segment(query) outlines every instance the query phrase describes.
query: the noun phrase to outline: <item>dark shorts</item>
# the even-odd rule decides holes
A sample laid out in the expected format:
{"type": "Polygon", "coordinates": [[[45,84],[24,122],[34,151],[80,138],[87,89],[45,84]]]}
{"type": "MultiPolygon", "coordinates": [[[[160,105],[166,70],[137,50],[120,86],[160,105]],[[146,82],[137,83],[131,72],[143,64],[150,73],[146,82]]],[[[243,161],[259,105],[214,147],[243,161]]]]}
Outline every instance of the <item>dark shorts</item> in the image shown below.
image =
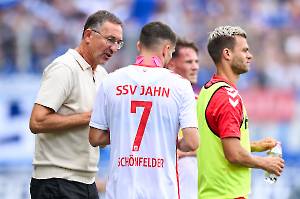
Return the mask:
{"type": "Polygon", "coordinates": [[[44,179],[36,179],[32,178],[31,181],[30,185],[30,189],[31,199],[99,199],[97,189],[95,183],[91,184],[85,184],[83,183],[56,178],[44,179]]]}

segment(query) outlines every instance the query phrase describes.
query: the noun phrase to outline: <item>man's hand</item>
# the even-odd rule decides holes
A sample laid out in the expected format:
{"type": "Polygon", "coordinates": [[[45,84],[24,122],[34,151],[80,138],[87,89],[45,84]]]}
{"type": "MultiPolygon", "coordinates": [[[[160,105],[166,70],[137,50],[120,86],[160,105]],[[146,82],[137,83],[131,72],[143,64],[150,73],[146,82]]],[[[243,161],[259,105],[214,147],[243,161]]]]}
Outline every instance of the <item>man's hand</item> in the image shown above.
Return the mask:
{"type": "Polygon", "coordinates": [[[261,167],[265,170],[270,173],[272,173],[278,176],[280,176],[283,170],[284,166],[284,160],[280,157],[264,157],[260,159],[261,165],[261,167]]]}
{"type": "MultiPolygon", "coordinates": [[[[280,157],[264,157],[251,155],[251,153],[247,152],[240,144],[240,140],[236,138],[223,138],[222,141],[225,158],[231,163],[241,165],[246,167],[255,168],[260,168],[271,173],[273,173],[279,176],[283,170],[284,166],[284,160],[280,157]]],[[[270,139],[268,138],[258,142],[259,144],[260,149],[272,148],[272,147],[276,145],[276,140],[274,145],[273,143],[272,145],[274,139],[270,139]]]]}
{"type": "Polygon", "coordinates": [[[257,141],[255,141],[251,142],[251,151],[254,152],[260,152],[264,151],[269,150],[276,146],[277,141],[274,139],[270,137],[267,137],[267,138],[257,141]]]}

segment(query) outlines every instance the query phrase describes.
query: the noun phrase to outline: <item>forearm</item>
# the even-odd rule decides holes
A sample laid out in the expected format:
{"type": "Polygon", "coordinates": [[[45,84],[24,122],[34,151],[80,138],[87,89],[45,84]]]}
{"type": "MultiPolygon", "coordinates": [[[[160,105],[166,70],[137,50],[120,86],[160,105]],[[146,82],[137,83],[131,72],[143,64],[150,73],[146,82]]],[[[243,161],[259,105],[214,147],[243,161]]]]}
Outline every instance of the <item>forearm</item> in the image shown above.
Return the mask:
{"type": "Polygon", "coordinates": [[[260,157],[256,156],[254,156],[240,145],[240,140],[237,138],[225,138],[223,139],[222,140],[223,148],[225,157],[230,163],[239,165],[252,168],[261,168],[261,161],[260,157]]]}
{"type": "Polygon", "coordinates": [[[260,152],[264,151],[269,150],[276,146],[277,141],[275,139],[268,137],[261,140],[257,141],[252,141],[251,144],[251,151],[254,152],[260,152]]]}
{"type": "Polygon", "coordinates": [[[85,113],[76,114],[67,116],[58,114],[59,113],[50,113],[42,117],[39,117],[31,118],[30,123],[30,128],[33,133],[61,133],[63,129],[64,130],[69,129],[76,127],[87,125],[89,124],[89,118],[84,115],[85,113]]]}
{"type": "Polygon", "coordinates": [[[226,158],[230,163],[235,164],[236,164],[250,168],[262,168],[262,164],[261,163],[263,162],[259,156],[255,156],[245,150],[241,150],[237,152],[234,155],[228,156],[226,158]]]}
{"type": "MultiPolygon", "coordinates": [[[[284,161],[282,158],[278,157],[265,157],[255,156],[250,153],[241,146],[240,143],[239,139],[235,138],[224,138],[226,139],[222,139],[223,148],[225,157],[230,163],[239,165],[251,168],[260,168],[274,174],[279,175],[280,175],[284,166],[284,161]]],[[[260,146],[271,146],[268,144],[264,144],[260,146]]],[[[265,141],[261,142],[262,143],[266,143],[265,141]]]]}
{"type": "Polygon", "coordinates": [[[237,164],[250,168],[257,168],[262,169],[271,173],[274,173],[279,176],[281,173],[284,166],[283,160],[278,157],[275,157],[276,158],[278,159],[276,160],[274,160],[274,157],[272,157],[270,158],[266,157],[268,158],[257,156],[251,155],[251,154],[247,152],[249,154],[243,154],[238,158],[234,161],[233,161],[230,163],[237,164]],[[279,163],[274,162],[272,161],[277,161],[279,163]]]}

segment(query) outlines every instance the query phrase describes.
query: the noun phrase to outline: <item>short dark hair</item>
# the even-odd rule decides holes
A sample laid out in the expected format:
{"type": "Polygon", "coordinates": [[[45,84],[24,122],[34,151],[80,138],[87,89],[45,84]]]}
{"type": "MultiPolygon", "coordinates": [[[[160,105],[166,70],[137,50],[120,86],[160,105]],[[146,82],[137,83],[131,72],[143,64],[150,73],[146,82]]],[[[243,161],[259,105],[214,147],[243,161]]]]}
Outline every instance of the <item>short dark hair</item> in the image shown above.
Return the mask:
{"type": "Polygon", "coordinates": [[[236,36],[240,36],[246,38],[247,38],[246,33],[243,29],[237,26],[221,26],[214,29],[214,31],[209,34],[208,43],[207,47],[209,54],[215,63],[219,63],[221,61],[221,57],[222,51],[226,48],[228,48],[232,50],[234,47],[236,42],[235,38],[236,36]]]}
{"type": "Polygon", "coordinates": [[[199,52],[198,48],[194,42],[181,38],[177,38],[175,50],[173,54],[172,55],[173,59],[174,58],[178,57],[180,49],[185,48],[189,48],[193,49],[198,55],[198,50],[199,52]]]}
{"type": "Polygon", "coordinates": [[[85,30],[89,28],[96,28],[100,26],[105,22],[108,21],[115,24],[119,24],[122,28],[123,26],[122,22],[120,19],[110,12],[105,10],[100,10],[96,12],[88,17],[85,23],[82,36],[83,36],[85,30]]]}
{"type": "Polygon", "coordinates": [[[153,48],[153,47],[161,42],[161,40],[169,40],[174,46],[176,43],[176,35],[169,26],[161,22],[151,22],[147,24],[142,28],[139,39],[140,43],[147,48],[153,48]]]}

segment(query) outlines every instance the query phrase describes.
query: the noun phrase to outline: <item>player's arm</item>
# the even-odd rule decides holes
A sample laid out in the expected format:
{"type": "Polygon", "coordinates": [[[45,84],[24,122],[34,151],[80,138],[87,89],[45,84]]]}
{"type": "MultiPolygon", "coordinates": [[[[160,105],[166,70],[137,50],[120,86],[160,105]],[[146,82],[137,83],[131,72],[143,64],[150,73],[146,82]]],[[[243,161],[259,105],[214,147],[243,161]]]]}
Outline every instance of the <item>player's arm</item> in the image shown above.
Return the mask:
{"type": "Polygon", "coordinates": [[[95,182],[98,192],[103,193],[106,191],[106,180],[102,179],[96,178],[95,182]]]}
{"type": "Polygon", "coordinates": [[[265,170],[271,173],[273,173],[279,176],[283,170],[284,166],[284,161],[282,158],[278,157],[261,157],[252,155],[248,152],[240,145],[240,140],[237,138],[229,137],[221,139],[222,143],[225,157],[230,163],[235,164],[241,165],[246,167],[255,168],[260,168],[265,170]]]}
{"type": "Polygon", "coordinates": [[[191,86],[190,82],[186,80],[182,85],[184,86],[182,92],[182,100],[180,108],[180,112],[179,117],[180,127],[182,131],[182,137],[178,142],[178,149],[184,152],[194,151],[198,149],[199,143],[199,138],[197,116],[196,109],[195,96],[191,86]]]}
{"type": "Polygon", "coordinates": [[[93,109],[89,126],[90,126],[89,135],[89,141],[91,145],[95,147],[99,146],[103,147],[109,144],[110,144],[110,137],[109,128],[107,120],[107,101],[105,95],[105,93],[104,82],[102,82],[99,87],[97,93],[93,109]]]}
{"type": "MultiPolygon", "coordinates": [[[[186,157],[190,157],[194,156],[195,158],[197,150],[186,152],[180,151],[182,150],[177,149],[177,157],[180,158],[186,157]]],[[[180,129],[178,139],[182,138],[182,132],[180,129]]]]}
{"type": "Polygon", "coordinates": [[[254,152],[260,152],[264,151],[269,150],[276,146],[277,141],[275,139],[268,137],[267,138],[257,141],[252,141],[251,144],[251,151],[254,152]]]}
{"type": "Polygon", "coordinates": [[[198,129],[196,128],[184,128],[182,129],[183,137],[179,140],[178,145],[178,149],[184,152],[193,151],[197,150],[197,149],[199,145],[199,138],[198,129]]]}
{"type": "Polygon", "coordinates": [[[34,133],[60,133],[64,130],[85,125],[88,125],[90,118],[91,114],[90,112],[78,113],[70,115],[64,115],[57,113],[61,106],[63,105],[70,95],[74,85],[73,80],[73,75],[72,70],[63,64],[58,63],[55,65],[51,65],[51,67],[46,70],[43,75],[43,80],[37,97],[36,102],[33,107],[31,115],[29,124],[30,130],[34,133]]]}
{"type": "Polygon", "coordinates": [[[275,173],[276,175],[280,175],[284,166],[284,162],[282,158],[278,157],[261,157],[253,155],[241,146],[240,139],[241,131],[240,133],[240,128],[243,117],[243,109],[241,101],[237,96],[234,100],[239,100],[237,104],[231,103],[229,99],[229,95],[225,88],[218,91],[213,97],[212,101],[218,97],[219,102],[216,107],[212,107],[215,109],[208,109],[212,111],[217,110],[221,110],[215,113],[214,120],[217,125],[216,131],[221,140],[225,157],[231,164],[235,164],[251,168],[260,168],[265,170],[271,173],[275,173]]]}
{"type": "Polygon", "coordinates": [[[64,130],[89,124],[90,119],[91,115],[91,112],[86,112],[77,114],[69,115],[62,115],[55,112],[54,111],[54,110],[44,106],[35,103],[31,114],[29,126],[32,133],[36,134],[39,133],[51,133],[49,132],[61,133],[63,129],[64,130]]]}
{"type": "Polygon", "coordinates": [[[107,130],[98,129],[93,127],[90,127],[89,136],[89,140],[90,144],[94,147],[98,146],[105,147],[105,146],[110,144],[110,136],[107,130]]]}

